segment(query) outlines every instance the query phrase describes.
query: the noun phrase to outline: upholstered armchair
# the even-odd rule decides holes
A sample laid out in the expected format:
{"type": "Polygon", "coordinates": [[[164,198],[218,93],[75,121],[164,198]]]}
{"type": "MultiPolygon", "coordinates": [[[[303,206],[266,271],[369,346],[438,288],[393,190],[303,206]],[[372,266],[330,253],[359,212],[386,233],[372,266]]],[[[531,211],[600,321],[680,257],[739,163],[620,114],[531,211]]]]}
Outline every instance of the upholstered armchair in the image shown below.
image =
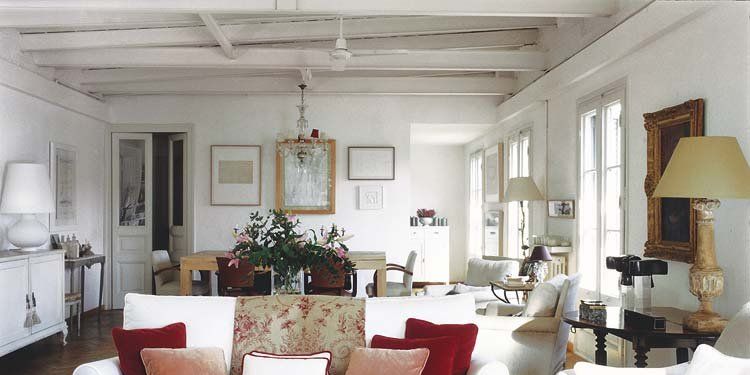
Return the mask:
{"type": "Polygon", "coordinates": [[[488,259],[473,258],[468,260],[467,275],[465,281],[460,284],[436,285],[428,285],[424,287],[424,294],[427,296],[443,296],[449,293],[460,294],[471,294],[475,299],[475,305],[477,309],[484,309],[488,303],[499,300],[493,294],[489,285],[490,281],[500,281],[508,275],[518,275],[521,261],[518,259],[502,257],[493,257],[488,259]]]}
{"type": "MultiPolygon", "coordinates": [[[[168,250],[156,250],[152,252],[153,290],[153,294],[158,295],[180,295],[180,288],[179,264],[173,264],[170,258],[168,250]]],[[[203,280],[204,276],[201,274],[201,281],[193,281],[192,291],[193,295],[210,295],[208,280],[203,280]]]]}
{"type": "MultiPolygon", "coordinates": [[[[725,355],[734,357],[750,359],[750,301],[740,309],[740,310],[729,322],[713,347],[725,355]]],[[[688,363],[679,364],[679,365],[663,368],[649,368],[637,369],[639,368],[628,369],[628,374],[637,375],[682,375],[686,373],[688,367],[688,363]]],[[[599,374],[606,375],[610,373],[610,367],[602,366],[590,365],[599,374]]],[[[575,369],[559,372],[558,375],[576,375],[575,369]]]]}
{"type": "MultiPolygon", "coordinates": [[[[413,276],[417,255],[416,251],[411,251],[407,258],[406,264],[402,266],[397,264],[389,263],[385,266],[387,271],[397,271],[403,274],[402,282],[386,282],[386,297],[408,296],[412,295],[413,276]]],[[[374,276],[373,283],[367,284],[366,289],[367,295],[371,297],[377,294],[376,286],[377,284],[377,272],[374,276]]]]}

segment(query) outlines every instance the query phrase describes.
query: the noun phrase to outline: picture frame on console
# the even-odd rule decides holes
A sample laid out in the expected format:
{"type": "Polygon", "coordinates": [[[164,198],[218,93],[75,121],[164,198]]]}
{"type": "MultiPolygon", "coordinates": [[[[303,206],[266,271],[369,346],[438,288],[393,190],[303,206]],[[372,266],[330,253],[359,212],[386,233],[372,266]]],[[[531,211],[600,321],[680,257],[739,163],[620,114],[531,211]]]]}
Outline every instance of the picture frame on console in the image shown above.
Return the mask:
{"type": "Polygon", "coordinates": [[[575,200],[548,200],[548,216],[551,218],[556,218],[575,219],[575,200]]]}
{"type": "Polygon", "coordinates": [[[694,199],[682,198],[656,198],[652,195],[680,139],[684,137],[704,136],[704,99],[694,99],[656,112],[644,114],[644,125],[647,132],[647,173],[644,183],[644,188],[647,199],[647,207],[648,236],[643,256],[690,263],[694,263],[697,243],[697,228],[696,213],[693,208],[694,199]]]}
{"type": "Polygon", "coordinates": [[[210,175],[211,183],[211,206],[257,206],[261,205],[262,185],[262,149],[260,145],[211,145],[211,171],[210,175]]]}

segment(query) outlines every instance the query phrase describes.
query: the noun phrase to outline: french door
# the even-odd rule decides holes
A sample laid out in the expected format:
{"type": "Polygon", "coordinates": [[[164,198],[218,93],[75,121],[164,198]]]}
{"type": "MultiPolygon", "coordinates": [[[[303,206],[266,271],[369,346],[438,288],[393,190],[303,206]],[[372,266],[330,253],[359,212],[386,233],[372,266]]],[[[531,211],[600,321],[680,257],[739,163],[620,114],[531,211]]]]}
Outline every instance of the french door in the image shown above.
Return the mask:
{"type": "Polygon", "coordinates": [[[152,244],[152,176],[153,163],[151,134],[141,133],[112,133],[112,214],[113,294],[113,309],[123,308],[125,293],[151,293],[152,270],[151,266],[152,244]]]}

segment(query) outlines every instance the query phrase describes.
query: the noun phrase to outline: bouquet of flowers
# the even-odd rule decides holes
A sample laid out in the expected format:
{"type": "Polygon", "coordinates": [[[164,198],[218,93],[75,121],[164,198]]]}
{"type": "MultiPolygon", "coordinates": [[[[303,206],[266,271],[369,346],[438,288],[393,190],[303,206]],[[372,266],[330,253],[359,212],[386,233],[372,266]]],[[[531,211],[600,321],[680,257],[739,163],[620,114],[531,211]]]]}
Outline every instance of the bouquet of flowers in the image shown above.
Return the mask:
{"type": "Polygon", "coordinates": [[[421,218],[431,218],[435,216],[436,215],[436,211],[433,209],[426,209],[422,208],[424,209],[418,209],[417,212],[417,216],[421,218]]]}
{"type": "Polygon", "coordinates": [[[307,242],[307,248],[312,254],[313,263],[309,265],[313,270],[326,268],[331,277],[336,278],[342,274],[351,273],[354,269],[354,263],[349,259],[348,254],[349,249],[344,242],[353,237],[352,235],[346,235],[346,230],[333,224],[329,229],[322,227],[319,229],[320,237],[311,229],[312,239],[307,242]]]}

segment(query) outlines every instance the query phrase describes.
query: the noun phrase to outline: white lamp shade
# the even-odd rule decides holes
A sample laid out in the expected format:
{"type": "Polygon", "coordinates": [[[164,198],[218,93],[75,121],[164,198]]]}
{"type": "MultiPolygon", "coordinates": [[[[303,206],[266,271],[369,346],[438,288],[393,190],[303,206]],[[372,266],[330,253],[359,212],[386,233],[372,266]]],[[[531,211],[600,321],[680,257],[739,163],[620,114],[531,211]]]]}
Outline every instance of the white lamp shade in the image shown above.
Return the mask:
{"type": "Polygon", "coordinates": [[[0,203],[0,213],[7,214],[24,214],[49,213],[53,211],[54,207],[52,197],[49,177],[46,166],[41,164],[27,163],[9,163],[6,168],[5,181],[2,193],[2,200],[0,203]]]}
{"type": "Polygon", "coordinates": [[[654,197],[693,198],[719,199],[724,198],[750,198],[750,168],[735,137],[711,136],[708,137],[689,137],[681,138],[653,194],[654,197]]]}
{"type": "Polygon", "coordinates": [[[531,177],[517,177],[509,180],[504,199],[505,202],[524,201],[536,201],[544,199],[542,195],[534,181],[531,177]]]}

